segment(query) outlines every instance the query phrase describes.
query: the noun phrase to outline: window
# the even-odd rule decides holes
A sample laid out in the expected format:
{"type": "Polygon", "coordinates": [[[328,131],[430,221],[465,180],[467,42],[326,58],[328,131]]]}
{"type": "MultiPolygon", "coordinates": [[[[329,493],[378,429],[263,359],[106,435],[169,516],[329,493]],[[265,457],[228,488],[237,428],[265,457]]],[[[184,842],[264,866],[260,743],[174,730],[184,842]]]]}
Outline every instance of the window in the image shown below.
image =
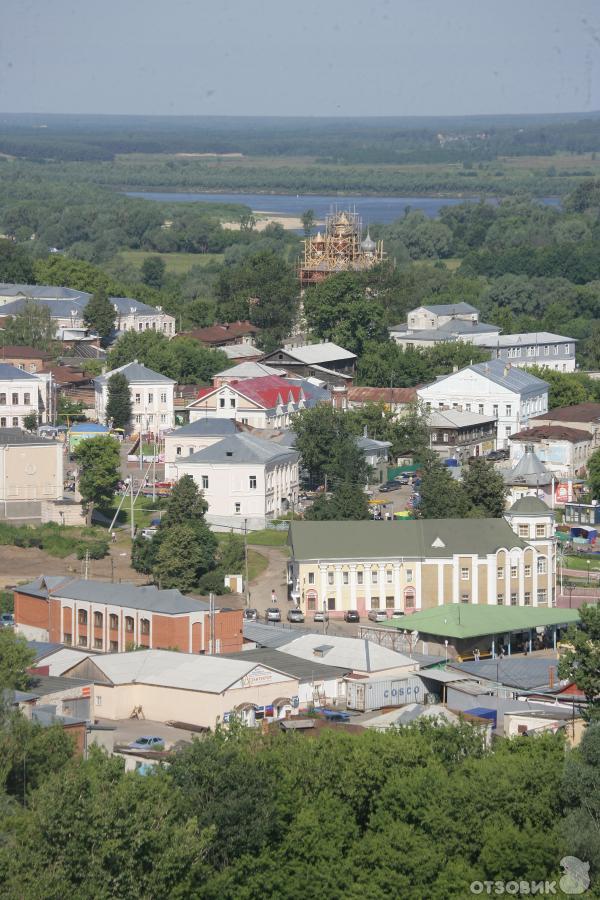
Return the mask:
{"type": "Polygon", "coordinates": [[[343,574],[343,583],[344,585],[348,585],[349,583],[349,573],[346,571],[344,571],[343,574]]]}
{"type": "Polygon", "coordinates": [[[504,605],[504,594],[502,593],[498,593],[497,596],[497,605],[504,605]]]}
{"type": "Polygon", "coordinates": [[[480,415],[483,415],[484,413],[484,404],[479,404],[478,407],[478,411],[480,415]]]}
{"type": "Polygon", "coordinates": [[[512,426],[508,425],[506,425],[505,428],[505,432],[506,436],[510,436],[512,432],[512,426]]]}
{"type": "Polygon", "coordinates": [[[415,606],[415,594],[414,590],[410,589],[405,592],[404,601],[405,609],[413,609],[415,606]]]}
{"type": "Polygon", "coordinates": [[[380,598],[377,596],[375,596],[371,598],[371,609],[379,609],[380,607],[380,598]]]}
{"type": "Polygon", "coordinates": [[[443,441],[444,443],[448,443],[448,433],[443,432],[443,441]]]}
{"type": "Polygon", "coordinates": [[[135,396],[135,402],[139,404],[141,401],[141,395],[140,393],[136,393],[135,396]]]}
{"type": "Polygon", "coordinates": [[[470,597],[471,596],[467,593],[461,593],[461,603],[469,603],[470,597]]]}
{"type": "Polygon", "coordinates": [[[364,581],[364,575],[363,571],[357,571],[357,584],[359,585],[363,585],[364,581]]]}
{"type": "Polygon", "coordinates": [[[160,398],[160,402],[162,403],[166,403],[167,401],[167,394],[165,393],[161,393],[160,398]]]}
{"type": "Polygon", "coordinates": [[[0,420],[0,426],[2,427],[6,427],[6,417],[1,417],[0,420]]]}
{"type": "Polygon", "coordinates": [[[516,565],[511,565],[510,570],[511,579],[512,578],[517,578],[518,576],[518,566],[516,565]]]}
{"type": "Polygon", "coordinates": [[[183,447],[180,446],[176,447],[176,454],[177,456],[181,456],[182,454],[182,448],[183,447]]]}
{"type": "Polygon", "coordinates": [[[78,624],[81,625],[87,625],[87,612],[84,610],[79,610],[78,613],[78,624]]]}
{"type": "Polygon", "coordinates": [[[377,570],[373,569],[371,574],[371,578],[372,584],[377,584],[378,582],[378,574],[377,570]]]}
{"type": "Polygon", "coordinates": [[[544,348],[544,354],[545,356],[549,356],[550,352],[550,347],[547,345],[545,345],[544,348]]]}
{"type": "Polygon", "coordinates": [[[0,393],[0,405],[6,405],[6,393],[0,393]]]}
{"type": "MultiPolygon", "coordinates": [[[[118,652],[118,641],[111,640],[109,643],[109,648],[111,652],[118,652]]],[[[102,698],[96,697],[96,698],[97,700],[102,698]]]]}
{"type": "Polygon", "coordinates": [[[330,586],[334,584],[334,572],[330,571],[327,574],[327,582],[330,586]]]}
{"type": "Polygon", "coordinates": [[[438,435],[436,431],[431,432],[431,436],[432,442],[437,442],[438,438],[438,435]]]}
{"type": "Polygon", "coordinates": [[[255,475],[250,475],[249,478],[249,488],[252,489],[256,489],[257,485],[257,479],[255,475]]]}
{"type": "Polygon", "coordinates": [[[315,573],[313,572],[309,572],[308,575],[308,584],[310,585],[314,585],[315,583],[315,573]]]}
{"type": "Polygon", "coordinates": [[[126,632],[131,633],[134,631],[134,621],[133,617],[127,616],[125,618],[125,628],[126,632]]]}
{"type": "Polygon", "coordinates": [[[469,569],[466,567],[462,567],[461,570],[461,580],[469,580],[469,569]]]}
{"type": "Polygon", "coordinates": [[[236,502],[234,506],[235,515],[236,514],[240,514],[241,512],[241,504],[240,502],[236,502]]]}
{"type": "Polygon", "coordinates": [[[470,403],[466,403],[465,406],[465,411],[470,412],[471,412],[471,405],[470,403]]]}
{"type": "Polygon", "coordinates": [[[507,404],[505,407],[505,412],[506,416],[511,416],[512,414],[512,406],[511,404],[507,404]]]}
{"type": "Polygon", "coordinates": [[[219,404],[220,408],[225,408],[225,398],[221,397],[220,399],[219,397],[219,404]]]}
{"type": "Polygon", "coordinates": [[[518,603],[518,597],[517,592],[511,592],[510,599],[511,606],[516,606],[518,603]]]}
{"type": "Polygon", "coordinates": [[[63,642],[66,644],[71,645],[72,643],[72,634],[70,633],[65,633],[67,632],[64,633],[63,642]]]}
{"type": "Polygon", "coordinates": [[[540,557],[537,562],[537,570],[538,574],[547,574],[547,561],[545,557],[540,557]]]}
{"type": "Polygon", "coordinates": [[[546,589],[538,589],[537,594],[537,600],[538,604],[542,605],[547,603],[547,593],[546,589]]]}
{"type": "Polygon", "coordinates": [[[242,418],[241,420],[242,424],[248,425],[248,419],[246,418],[242,418]]]}
{"type": "Polygon", "coordinates": [[[138,324],[138,330],[141,331],[143,330],[143,324],[144,323],[140,322],[138,324]]]}
{"type": "Polygon", "coordinates": [[[532,569],[531,565],[525,565],[524,568],[524,576],[526,577],[530,577],[532,573],[532,569]]]}
{"type": "Polygon", "coordinates": [[[209,477],[206,475],[202,475],[202,488],[204,489],[208,489],[209,487],[209,477]]]}
{"type": "Polygon", "coordinates": [[[392,596],[386,596],[385,603],[386,609],[391,609],[393,610],[395,606],[394,597],[392,596]]]}
{"type": "Polygon", "coordinates": [[[95,649],[99,649],[101,650],[103,646],[103,643],[102,638],[95,638],[94,641],[94,647],[95,649]]]}
{"type": "Polygon", "coordinates": [[[536,536],[536,538],[544,538],[546,535],[546,526],[543,524],[536,524],[535,532],[536,536]]]}
{"type": "Polygon", "coordinates": [[[525,524],[519,524],[518,527],[518,536],[522,538],[528,538],[529,536],[529,525],[525,524]]]}
{"type": "Polygon", "coordinates": [[[387,570],[386,573],[386,580],[389,585],[393,582],[393,571],[391,570],[387,570]]]}
{"type": "Polygon", "coordinates": [[[555,345],[554,348],[554,355],[559,355],[559,345],[555,345]]]}
{"type": "Polygon", "coordinates": [[[140,630],[142,635],[150,635],[150,621],[143,617],[140,621],[140,630]]]}
{"type": "Polygon", "coordinates": [[[19,421],[18,417],[13,417],[12,420],[12,426],[14,427],[18,427],[19,425],[19,421]]]}
{"type": "Polygon", "coordinates": [[[235,398],[230,398],[230,406],[231,408],[235,408],[236,404],[236,402],[235,398]]]}
{"type": "Polygon", "coordinates": [[[101,612],[94,612],[94,627],[97,628],[102,628],[103,624],[103,616],[101,612]]]}
{"type": "Polygon", "coordinates": [[[411,583],[413,580],[413,570],[411,569],[407,569],[406,572],[406,579],[407,583],[411,583]]]}
{"type": "Polygon", "coordinates": [[[504,577],[504,567],[500,566],[497,569],[497,578],[499,579],[503,579],[504,577]]]}
{"type": "Polygon", "coordinates": [[[191,445],[188,449],[188,455],[191,456],[195,452],[195,448],[192,446],[191,445]]]}
{"type": "Polygon", "coordinates": [[[497,417],[498,415],[498,411],[499,409],[498,404],[494,404],[492,408],[493,416],[497,417]]]}
{"type": "Polygon", "coordinates": [[[18,393],[12,393],[12,404],[14,405],[18,405],[19,400],[18,399],[18,393]]]}
{"type": "Polygon", "coordinates": [[[31,395],[28,393],[24,393],[23,401],[24,405],[30,405],[31,401],[31,395]]]}
{"type": "Polygon", "coordinates": [[[529,592],[525,592],[524,595],[524,605],[527,606],[531,606],[531,593],[529,592]]]}
{"type": "Polygon", "coordinates": [[[117,630],[118,628],[118,616],[115,614],[110,614],[109,619],[109,626],[110,630],[117,630]]]}
{"type": "Polygon", "coordinates": [[[148,404],[152,404],[153,402],[153,393],[148,393],[148,404]]]}
{"type": "Polygon", "coordinates": [[[87,636],[83,635],[80,635],[78,641],[78,645],[81,646],[87,647],[87,636]]]}
{"type": "Polygon", "coordinates": [[[336,606],[335,597],[329,597],[327,600],[327,606],[328,610],[335,610],[336,606]]]}

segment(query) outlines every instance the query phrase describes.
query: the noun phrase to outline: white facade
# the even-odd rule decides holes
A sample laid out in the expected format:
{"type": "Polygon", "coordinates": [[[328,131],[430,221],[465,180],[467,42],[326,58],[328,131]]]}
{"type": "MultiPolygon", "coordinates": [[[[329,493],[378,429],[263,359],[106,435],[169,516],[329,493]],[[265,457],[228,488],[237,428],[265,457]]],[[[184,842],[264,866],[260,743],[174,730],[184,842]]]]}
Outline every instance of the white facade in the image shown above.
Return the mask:
{"type": "Polygon", "coordinates": [[[499,360],[493,360],[489,362],[467,367],[418,390],[418,397],[432,409],[454,409],[497,418],[497,448],[508,447],[510,436],[525,427],[531,417],[544,413],[548,408],[548,384],[524,372],[512,370],[508,365],[499,360]]]}
{"type": "Polygon", "coordinates": [[[129,383],[132,413],[131,424],[135,431],[158,433],[174,426],[174,391],[175,381],[149,369],[135,361],[134,362],[116,369],[94,380],[95,394],[95,408],[97,421],[105,423],[106,419],[106,407],[108,400],[108,381],[115,372],[123,372],[129,383]]]}
{"type": "Polygon", "coordinates": [[[227,436],[236,433],[236,424],[231,420],[210,419],[201,419],[173,431],[165,435],[164,453],[165,467],[165,480],[170,481],[179,479],[178,468],[190,456],[217,443],[227,436]]]}
{"type": "Polygon", "coordinates": [[[175,335],[175,318],[165,313],[160,305],[155,308],[136,300],[128,298],[119,298],[111,297],[111,302],[115,309],[115,327],[118,332],[133,331],[142,332],[146,330],[158,331],[169,337],[175,335]]]}
{"type": "Polygon", "coordinates": [[[498,335],[489,340],[478,342],[491,351],[492,357],[508,361],[515,366],[526,367],[535,366],[563,372],[573,372],[576,368],[576,339],[543,331],[539,332],[498,335]]]}
{"type": "Polygon", "coordinates": [[[15,366],[0,364],[0,428],[23,427],[25,417],[32,414],[37,414],[39,422],[48,422],[52,413],[52,382],[51,375],[40,376],[25,372],[15,366]]]}
{"type": "Polygon", "coordinates": [[[510,457],[511,465],[515,466],[523,457],[529,446],[533,447],[536,455],[545,466],[547,471],[559,479],[570,479],[581,476],[594,449],[591,433],[581,431],[579,437],[573,436],[569,438],[549,435],[545,437],[532,435],[531,430],[510,440],[510,457]]]}

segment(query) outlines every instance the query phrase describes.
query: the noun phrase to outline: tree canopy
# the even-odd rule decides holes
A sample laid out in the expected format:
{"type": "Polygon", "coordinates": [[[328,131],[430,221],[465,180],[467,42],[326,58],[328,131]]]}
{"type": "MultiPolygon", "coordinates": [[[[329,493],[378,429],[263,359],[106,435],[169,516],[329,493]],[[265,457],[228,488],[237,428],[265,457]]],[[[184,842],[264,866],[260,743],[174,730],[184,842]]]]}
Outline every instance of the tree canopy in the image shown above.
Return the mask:
{"type": "Polygon", "coordinates": [[[112,503],[120,478],[120,449],[118,441],[112,437],[106,434],[80,441],[74,452],[74,457],[79,467],[78,489],[82,498],[82,502],[87,509],[88,522],[91,522],[92,514],[94,509],[108,506],[112,503]]]}
{"type": "Polygon", "coordinates": [[[57,328],[49,310],[43,305],[30,301],[24,301],[20,312],[15,316],[8,317],[3,329],[1,341],[5,345],[24,345],[33,347],[38,350],[47,351],[54,349],[57,328]]]}
{"type": "Polygon", "coordinates": [[[107,423],[111,423],[114,428],[126,429],[131,421],[132,408],[129,383],[125,375],[121,372],[114,372],[110,377],[108,381],[108,397],[106,407],[106,419],[107,423]]]}
{"type": "Polygon", "coordinates": [[[84,312],[84,321],[88,327],[99,335],[102,345],[106,346],[115,326],[115,310],[105,289],[97,289],[87,303],[84,312]]]}
{"type": "Polygon", "coordinates": [[[149,329],[142,332],[128,331],[120,337],[108,355],[108,363],[111,368],[117,368],[137,359],[137,360],[153,370],[173,379],[182,384],[200,383],[209,384],[216,373],[230,367],[230,361],[224,352],[207,348],[192,338],[178,337],[171,340],[161,333],[149,329]]]}

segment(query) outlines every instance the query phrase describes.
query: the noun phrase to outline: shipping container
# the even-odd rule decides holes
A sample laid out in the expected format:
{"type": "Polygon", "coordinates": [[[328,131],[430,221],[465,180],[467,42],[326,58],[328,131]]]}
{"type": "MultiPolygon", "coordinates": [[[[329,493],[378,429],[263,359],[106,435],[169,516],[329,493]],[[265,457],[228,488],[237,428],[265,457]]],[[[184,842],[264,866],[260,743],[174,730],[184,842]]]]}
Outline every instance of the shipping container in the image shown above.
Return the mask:
{"type": "Polygon", "coordinates": [[[426,691],[422,682],[418,677],[403,679],[384,679],[356,681],[351,679],[346,679],[346,688],[347,708],[359,711],[366,711],[386,707],[399,706],[414,702],[425,702],[426,691]]]}

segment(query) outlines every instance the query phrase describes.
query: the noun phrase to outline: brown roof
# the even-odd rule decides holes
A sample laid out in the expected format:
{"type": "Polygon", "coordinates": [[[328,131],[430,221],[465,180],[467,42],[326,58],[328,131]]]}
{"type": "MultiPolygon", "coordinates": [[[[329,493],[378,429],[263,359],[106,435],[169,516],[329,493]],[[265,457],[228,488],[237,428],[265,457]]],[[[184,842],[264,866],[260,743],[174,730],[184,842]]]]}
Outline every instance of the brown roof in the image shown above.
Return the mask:
{"type": "Polygon", "coordinates": [[[45,351],[39,350],[29,346],[19,346],[12,345],[10,346],[5,346],[0,348],[0,358],[5,359],[25,358],[38,359],[51,359],[51,354],[45,351]]]}
{"type": "Polygon", "coordinates": [[[541,425],[535,427],[523,430],[510,436],[511,440],[525,441],[529,440],[534,442],[546,439],[567,441],[573,443],[591,440],[593,436],[590,432],[583,430],[561,425],[541,425]]]}
{"type": "Polygon", "coordinates": [[[417,387],[401,388],[358,387],[354,386],[348,388],[348,400],[352,402],[376,402],[407,404],[415,400],[417,395],[417,387]]]}
{"type": "Polygon", "coordinates": [[[93,377],[79,369],[69,366],[55,365],[57,366],[44,366],[44,373],[51,373],[54,381],[59,385],[74,384],[82,384],[91,383],[93,377]]]}
{"type": "Polygon", "coordinates": [[[557,408],[531,418],[532,421],[539,420],[561,422],[580,422],[584,423],[593,422],[600,419],[600,403],[590,402],[586,402],[565,407],[557,408]]]}
{"type": "Polygon", "coordinates": [[[180,335],[192,337],[202,342],[218,344],[233,340],[251,334],[257,334],[261,330],[247,321],[237,321],[239,322],[218,324],[208,327],[185,332],[180,335]]]}

